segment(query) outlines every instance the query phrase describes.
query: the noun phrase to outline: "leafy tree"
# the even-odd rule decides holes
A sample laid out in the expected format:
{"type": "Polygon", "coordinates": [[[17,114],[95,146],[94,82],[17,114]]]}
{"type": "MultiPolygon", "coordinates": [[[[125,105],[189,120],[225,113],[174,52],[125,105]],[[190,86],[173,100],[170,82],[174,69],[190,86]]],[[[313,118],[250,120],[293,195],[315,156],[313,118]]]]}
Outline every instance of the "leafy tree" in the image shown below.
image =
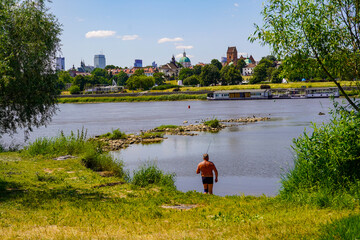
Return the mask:
{"type": "Polygon", "coordinates": [[[73,85],[69,88],[70,94],[79,94],[80,92],[81,91],[79,86],[77,85],[73,85]]]}
{"type": "Polygon", "coordinates": [[[212,84],[216,85],[220,78],[220,73],[217,67],[211,64],[210,64],[203,66],[202,71],[200,77],[200,84],[204,86],[208,86],[212,84]]]}
{"type": "Polygon", "coordinates": [[[106,65],[105,68],[105,70],[114,69],[119,69],[119,67],[114,65],[106,65]]]}
{"type": "Polygon", "coordinates": [[[267,59],[271,61],[272,62],[276,61],[276,57],[272,55],[269,55],[265,57],[267,59]]]}
{"type": "Polygon", "coordinates": [[[281,69],[274,69],[276,70],[272,71],[271,76],[271,82],[274,83],[280,83],[282,82],[281,73],[281,69]]]}
{"type": "Polygon", "coordinates": [[[348,96],[337,80],[342,80],[357,81],[360,76],[360,37],[359,33],[360,11],[360,6],[358,1],[350,0],[343,1],[337,0],[330,0],[326,1],[320,0],[268,0],[264,7],[262,13],[264,20],[262,27],[257,26],[253,36],[250,37],[251,41],[258,39],[264,44],[269,44],[275,54],[280,58],[292,63],[294,65],[298,65],[297,59],[292,57],[295,53],[305,58],[309,58],[316,59],[317,66],[333,81],[350,104],[356,111],[360,110],[358,105],[352,100],[348,96]]]}
{"type": "Polygon", "coordinates": [[[142,89],[143,90],[148,90],[152,87],[153,87],[155,83],[155,79],[152,77],[148,77],[144,75],[139,76],[133,75],[127,80],[126,85],[130,90],[142,89]]]}
{"type": "Polygon", "coordinates": [[[179,73],[179,79],[182,80],[183,80],[193,75],[194,73],[193,69],[187,68],[182,68],[179,73]]]}
{"type": "Polygon", "coordinates": [[[139,76],[144,75],[144,70],[142,69],[139,69],[135,70],[134,74],[131,76],[139,76]]]}
{"type": "Polygon", "coordinates": [[[60,90],[64,90],[66,85],[66,83],[71,83],[73,80],[69,73],[70,72],[65,71],[62,71],[58,72],[58,89],[60,90]]]}
{"type": "Polygon", "coordinates": [[[237,69],[240,71],[241,74],[243,67],[244,69],[246,65],[247,65],[245,61],[243,60],[245,59],[240,59],[237,61],[236,68],[237,69]]]}
{"type": "Polygon", "coordinates": [[[23,128],[26,136],[33,127],[38,127],[48,123],[56,112],[57,82],[57,77],[53,69],[53,64],[60,42],[59,36],[61,31],[60,25],[57,21],[54,16],[48,13],[42,0],[25,0],[21,1],[13,0],[7,0],[5,1],[0,1],[0,111],[0,136],[6,133],[10,134],[15,133],[18,128],[23,128]]]}
{"type": "Polygon", "coordinates": [[[220,72],[221,81],[222,85],[236,85],[241,83],[242,81],[242,77],[239,70],[233,65],[223,67],[220,72]]]}
{"type": "Polygon", "coordinates": [[[215,59],[212,59],[211,61],[211,65],[213,65],[218,68],[219,72],[222,68],[222,65],[219,60],[215,59]]]}
{"type": "Polygon", "coordinates": [[[193,68],[194,75],[200,76],[198,75],[200,75],[202,70],[202,66],[200,65],[195,65],[193,68]]]}
{"type": "Polygon", "coordinates": [[[266,63],[260,63],[262,64],[258,64],[254,69],[254,72],[252,77],[250,81],[251,84],[256,84],[267,80],[267,70],[268,68],[266,63]]]}
{"type": "Polygon", "coordinates": [[[156,73],[154,73],[153,76],[155,80],[155,83],[159,86],[164,84],[165,82],[165,77],[164,73],[158,72],[156,73]]]}
{"type": "Polygon", "coordinates": [[[129,77],[128,76],[126,73],[121,71],[121,72],[113,76],[112,79],[113,80],[117,83],[118,86],[124,86],[126,85],[126,81],[127,81],[129,77]]]}
{"type": "Polygon", "coordinates": [[[199,76],[193,75],[191,76],[190,76],[183,80],[183,84],[186,85],[196,85],[200,83],[199,76]]]}
{"type": "Polygon", "coordinates": [[[88,83],[87,79],[83,76],[82,75],[78,75],[74,77],[72,85],[76,85],[79,86],[81,92],[82,90],[83,92],[86,83],[88,83]]]}

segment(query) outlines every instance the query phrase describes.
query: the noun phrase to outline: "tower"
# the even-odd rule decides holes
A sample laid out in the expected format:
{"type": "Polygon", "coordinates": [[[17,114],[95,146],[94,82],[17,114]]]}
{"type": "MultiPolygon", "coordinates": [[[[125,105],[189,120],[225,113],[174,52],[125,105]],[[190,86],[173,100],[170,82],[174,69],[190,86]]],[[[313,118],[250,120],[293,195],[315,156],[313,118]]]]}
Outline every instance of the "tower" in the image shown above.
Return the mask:
{"type": "Polygon", "coordinates": [[[105,55],[101,54],[97,54],[99,55],[95,55],[94,58],[94,64],[95,68],[99,68],[104,69],[106,65],[106,62],[105,55]]]}
{"type": "Polygon", "coordinates": [[[234,65],[236,65],[238,59],[237,57],[237,53],[238,55],[236,47],[228,47],[227,54],[227,64],[230,64],[228,63],[233,62],[234,65]]]}

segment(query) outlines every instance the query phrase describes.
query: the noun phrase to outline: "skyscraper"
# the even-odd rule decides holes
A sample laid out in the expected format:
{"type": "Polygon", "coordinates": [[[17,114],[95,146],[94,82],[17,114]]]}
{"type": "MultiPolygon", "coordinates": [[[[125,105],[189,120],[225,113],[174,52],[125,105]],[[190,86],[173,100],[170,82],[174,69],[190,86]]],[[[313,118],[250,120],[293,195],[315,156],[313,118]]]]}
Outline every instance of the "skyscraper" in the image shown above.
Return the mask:
{"type": "Polygon", "coordinates": [[[94,58],[94,64],[95,68],[99,68],[104,69],[106,65],[106,62],[105,55],[101,54],[97,54],[99,55],[95,55],[94,58]]]}
{"type": "Polygon", "coordinates": [[[65,58],[63,57],[56,57],[56,70],[63,71],[65,70],[65,58]]]}
{"type": "Polygon", "coordinates": [[[142,60],[140,59],[135,59],[134,67],[138,67],[141,68],[142,66],[142,60]]]}

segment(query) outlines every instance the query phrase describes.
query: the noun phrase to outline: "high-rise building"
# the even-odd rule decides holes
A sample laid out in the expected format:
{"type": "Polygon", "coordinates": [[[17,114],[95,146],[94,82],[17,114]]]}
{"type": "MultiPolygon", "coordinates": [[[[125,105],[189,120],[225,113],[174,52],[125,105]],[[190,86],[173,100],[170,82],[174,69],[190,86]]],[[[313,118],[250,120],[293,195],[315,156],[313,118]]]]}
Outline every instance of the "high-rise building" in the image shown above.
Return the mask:
{"type": "Polygon", "coordinates": [[[101,54],[97,54],[99,55],[95,55],[94,58],[94,64],[95,68],[99,68],[104,69],[106,65],[106,62],[105,55],[101,54]]]}
{"type": "Polygon", "coordinates": [[[142,66],[142,60],[140,59],[135,59],[134,67],[138,67],[141,68],[142,66]]]}
{"type": "Polygon", "coordinates": [[[65,70],[65,58],[63,57],[56,57],[56,70],[63,71],[65,70]]]}

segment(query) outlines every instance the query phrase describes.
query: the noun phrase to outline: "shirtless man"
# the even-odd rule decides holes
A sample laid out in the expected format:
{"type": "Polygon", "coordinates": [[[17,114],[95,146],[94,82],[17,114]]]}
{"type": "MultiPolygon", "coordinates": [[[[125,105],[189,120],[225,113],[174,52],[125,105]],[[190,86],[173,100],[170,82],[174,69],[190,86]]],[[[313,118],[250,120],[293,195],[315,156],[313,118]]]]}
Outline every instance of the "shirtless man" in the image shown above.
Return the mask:
{"type": "Polygon", "coordinates": [[[199,163],[197,168],[196,172],[198,175],[201,171],[202,180],[204,188],[204,194],[213,194],[213,170],[215,173],[215,182],[218,182],[218,172],[213,162],[211,162],[210,163],[208,154],[204,154],[203,157],[203,161],[199,163]]]}

